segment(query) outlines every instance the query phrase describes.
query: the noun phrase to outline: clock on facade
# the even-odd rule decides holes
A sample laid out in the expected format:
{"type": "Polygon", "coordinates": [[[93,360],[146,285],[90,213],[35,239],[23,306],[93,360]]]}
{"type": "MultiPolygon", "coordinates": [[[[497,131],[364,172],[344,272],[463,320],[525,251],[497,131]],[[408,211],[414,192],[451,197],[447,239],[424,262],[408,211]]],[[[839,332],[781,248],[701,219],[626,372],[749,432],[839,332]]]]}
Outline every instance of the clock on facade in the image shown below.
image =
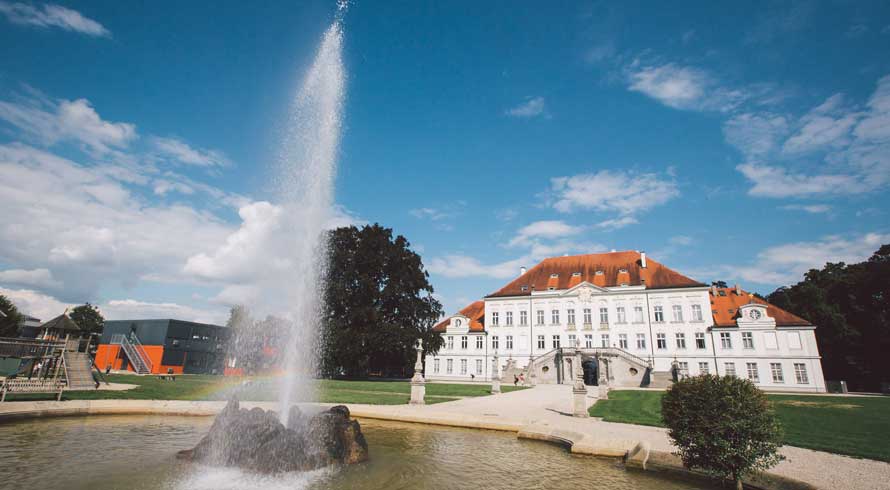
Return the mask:
{"type": "Polygon", "coordinates": [[[757,309],[755,309],[750,311],[749,315],[752,320],[759,320],[762,315],[761,311],[757,309]]]}

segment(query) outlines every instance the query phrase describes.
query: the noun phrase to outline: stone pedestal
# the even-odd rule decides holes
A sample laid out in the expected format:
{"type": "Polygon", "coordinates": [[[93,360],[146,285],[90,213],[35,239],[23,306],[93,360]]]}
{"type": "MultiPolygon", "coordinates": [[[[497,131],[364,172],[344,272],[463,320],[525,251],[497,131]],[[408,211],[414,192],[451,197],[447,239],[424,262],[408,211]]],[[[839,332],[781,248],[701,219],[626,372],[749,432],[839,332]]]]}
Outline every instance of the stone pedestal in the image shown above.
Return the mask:
{"type": "Polygon", "coordinates": [[[425,405],[425,380],[423,374],[423,366],[421,356],[423,350],[421,341],[419,339],[416,347],[417,353],[417,360],[415,366],[415,371],[411,381],[411,395],[409,404],[414,405],[425,405]]]}
{"type": "Polygon", "coordinates": [[[529,375],[528,376],[528,384],[532,387],[536,386],[537,381],[536,370],[534,364],[534,357],[531,357],[529,361],[528,368],[529,375]]]}
{"type": "Polygon", "coordinates": [[[573,388],[573,416],[576,417],[585,418],[589,416],[587,408],[587,390],[582,387],[581,389],[573,388]]]}
{"type": "Polygon", "coordinates": [[[501,383],[499,378],[496,378],[492,380],[491,393],[493,394],[497,394],[501,393],[501,383]]]}
{"type": "Polygon", "coordinates": [[[493,357],[494,370],[492,378],[491,394],[497,394],[501,393],[501,387],[500,370],[498,357],[496,353],[493,357]]]}

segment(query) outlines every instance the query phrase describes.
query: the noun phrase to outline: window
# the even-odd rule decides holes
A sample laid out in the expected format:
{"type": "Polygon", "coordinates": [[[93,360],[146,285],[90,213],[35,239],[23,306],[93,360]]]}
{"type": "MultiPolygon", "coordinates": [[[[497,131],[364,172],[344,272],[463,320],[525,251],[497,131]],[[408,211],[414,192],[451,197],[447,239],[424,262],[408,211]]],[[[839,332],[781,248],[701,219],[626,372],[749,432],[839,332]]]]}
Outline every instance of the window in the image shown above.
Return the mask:
{"type": "Polygon", "coordinates": [[[552,310],[551,313],[551,324],[553,325],[557,325],[560,323],[559,314],[559,310],[552,310]]]}
{"type": "Polygon", "coordinates": [[[492,322],[492,326],[498,326],[499,324],[499,313],[497,312],[492,312],[491,317],[492,322]]]}
{"type": "Polygon", "coordinates": [[[683,322],[683,319],[682,306],[678,305],[674,305],[672,306],[673,318],[673,322],[683,322]]]}
{"type": "Polygon", "coordinates": [[[592,316],[591,309],[589,308],[584,308],[583,312],[583,316],[584,324],[589,326],[592,322],[592,316]]]}
{"type": "Polygon", "coordinates": [[[433,367],[434,373],[438,374],[440,371],[440,360],[439,358],[435,358],[433,367]]]}
{"type": "Polygon", "coordinates": [[[781,363],[770,363],[771,374],[772,376],[772,381],[775,383],[784,383],[784,377],[781,363]]]}
{"type": "Polygon", "coordinates": [[[483,362],[482,359],[476,359],[475,364],[475,374],[478,375],[482,375],[483,366],[483,362]]]}
{"type": "Polygon", "coordinates": [[[628,349],[628,341],[627,334],[619,334],[619,347],[622,349],[628,349]]]}
{"type": "Polygon", "coordinates": [[[686,344],[685,333],[677,333],[675,334],[676,340],[676,345],[677,349],[686,349],[686,344]]]}
{"type": "Polygon", "coordinates": [[[476,337],[476,349],[479,350],[483,349],[483,338],[481,335],[476,337]]]}
{"type": "Polygon", "coordinates": [[[735,364],[732,362],[725,362],[724,365],[725,376],[734,377],[736,377],[736,373],[735,364]]]}
{"type": "Polygon", "coordinates": [[[699,373],[702,374],[709,374],[709,363],[707,362],[700,362],[698,363],[699,369],[699,373]]]}
{"type": "Polygon", "coordinates": [[[560,336],[558,335],[553,335],[552,338],[552,345],[553,349],[560,348],[560,336]]]}
{"type": "Polygon", "coordinates": [[[520,325],[524,326],[528,324],[528,312],[523,310],[524,311],[520,311],[520,325]]]}
{"type": "Polygon", "coordinates": [[[656,336],[657,348],[660,349],[666,349],[667,347],[666,336],[664,333],[657,333],[656,336]]]}
{"type": "Polygon", "coordinates": [[[545,321],[544,323],[545,315],[544,310],[537,310],[537,325],[544,325],[545,321]]]}
{"type": "Polygon", "coordinates": [[[664,322],[664,318],[663,307],[659,305],[654,307],[654,321],[657,322],[664,322]]]}
{"type": "Polygon", "coordinates": [[[599,337],[601,337],[601,347],[606,348],[610,347],[610,341],[609,334],[603,334],[599,337]]]}
{"type": "Polygon", "coordinates": [[[453,372],[453,359],[447,359],[446,362],[446,374],[452,374],[453,372]]]}
{"type": "Polygon", "coordinates": [[[511,335],[507,335],[506,338],[506,350],[512,350],[513,348],[513,336],[511,335]]]}
{"type": "Polygon", "coordinates": [[[513,311],[509,311],[505,313],[505,321],[507,326],[512,326],[513,324],[513,311]]]}
{"type": "Polygon", "coordinates": [[[646,341],[645,334],[637,334],[636,337],[636,345],[637,349],[641,350],[645,350],[646,348],[646,341]]]}
{"type": "Polygon", "coordinates": [[[576,345],[577,338],[575,334],[569,334],[568,337],[568,347],[572,348],[577,346],[576,345]]]}
{"type": "Polygon", "coordinates": [[[643,310],[642,306],[635,306],[634,309],[634,320],[633,318],[634,323],[643,323],[643,310]]]}
{"type": "Polygon", "coordinates": [[[703,321],[702,309],[701,305],[692,305],[692,320],[696,322],[700,322],[703,321]]]}
{"type": "Polygon", "coordinates": [[[731,333],[729,332],[720,332],[721,347],[724,349],[732,349],[731,333]]]}
{"type": "Polygon", "coordinates": [[[468,345],[468,337],[466,336],[462,336],[461,339],[461,349],[467,349],[468,345]]]}
{"type": "Polygon", "coordinates": [[[616,312],[617,310],[617,323],[622,324],[626,323],[626,312],[625,307],[617,307],[616,312]]]}
{"type": "Polygon", "coordinates": [[[684,376],[688,376],[689,370],[688,366],[688,362],[678,362],[677,365],[679,373],[680,374],[684,376]]]}
{"type": "Polygon", "coordinates": [[[492,336],[491,341],[493,350],[497,350],[499,347],[499,341],[498,336],[492,336]]]}
{"type": "Polygon", "coordinates": [[[593,348],[593,335],[589,334],[585,334],[584,338],[585,340],[585,348],[593,348]]]}
{"type": "Polygon", "coordinates": [[[448,336],[447,339],[447,348],[448,350],[452,350],[454,347],[454,340],[453,336],[448,336]]]}
{"type": "Polygon", "coordinates": [[[794,367],[796,380],[798,384],[808,384],[808,376],[805,364],[801,363],[794,363],[794,367]]]}
{"type": "Polygon", "coordinates": [[[575,310],[573,309],[568,309],[567,312],[567,317],[568,325],[574,325],[575,323],[575,310]]]}
{"type": "Polygon", "coordinates": [[[746,363],[747,375],[748,379],[755,383],[759,383],[759,377],[758,368],[756,363],[746,363]]]}
{"type": "Polygon", "coordinates": [[[538,335],[537,340],[537,345],[538,349],[545,349],[545,336],[543,335],[538,335]]]}
{"type": "Polygon", "coordinates": [[[706,347],[705,335],[701,332],[696,332],[695,335],[696,348],[699,349],[705,349],[706,347]]]}
{"type": "Polygon", "coordinates": [[[742,336],[743,346],[744,349],[754,349],[753,336],[753,332],[742,332],[742,336]]]}
{"type": "Polygon", "coordinates": [[[595,275],[600,276],[604,275],[604,271],[600,270],[596,270],[595,273],[595,275]]]}
{"type": "Polygon", "coordinates": [[[465,375],[467,374],[467,359],[461,359],[460,362],[460,374],[465,375]]]}
{"type": "Polygon", "coordinates": [[[602,306],[599,310],[600,323],[603,325],[607,325],[609,321],[608,314],[608,308],[602,306]]]}

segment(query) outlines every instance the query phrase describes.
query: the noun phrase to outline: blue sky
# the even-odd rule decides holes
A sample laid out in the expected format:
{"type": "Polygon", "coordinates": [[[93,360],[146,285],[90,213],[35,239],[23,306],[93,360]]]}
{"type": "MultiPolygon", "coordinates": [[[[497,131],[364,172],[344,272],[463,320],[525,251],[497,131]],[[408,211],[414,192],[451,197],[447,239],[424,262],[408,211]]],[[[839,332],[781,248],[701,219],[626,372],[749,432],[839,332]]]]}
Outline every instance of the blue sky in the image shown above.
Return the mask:
{"type": "MultiPolygon", "coordinates": [[[[717,4],[706,2],[655,10],[653,4],[556,2],[353,2],[344,20],[347,91],[336,191],[339,222],[379,222],[406,236],[423,258],[436,292],[449,312],[496,289],[525,267],[547,256],[624,249],[644,250],[657,260],[700,281],[722,279],[762,293],[799,280],[803,272],[826,262],[862,260],[890,239],[890,7],[884,2],[717,4]]],[[[272,193],[270,182],[290,99],[335,12],[334,2],[267,2],[248,8],[235,2],[197,3],[147,5],[135,2],[23,3],[1,0],[0,9],[0,195],[6,210],[0,229],[0,291],[37,316],[47,316],[69,304],[91,300],[113,318],[145,316],[224,321],[234,285],[251,279],[248,272],[224,281],[189,273],[188,258],[218,250],[234,235],[249,236],[256,228],[251,212],[272,193]]]]}

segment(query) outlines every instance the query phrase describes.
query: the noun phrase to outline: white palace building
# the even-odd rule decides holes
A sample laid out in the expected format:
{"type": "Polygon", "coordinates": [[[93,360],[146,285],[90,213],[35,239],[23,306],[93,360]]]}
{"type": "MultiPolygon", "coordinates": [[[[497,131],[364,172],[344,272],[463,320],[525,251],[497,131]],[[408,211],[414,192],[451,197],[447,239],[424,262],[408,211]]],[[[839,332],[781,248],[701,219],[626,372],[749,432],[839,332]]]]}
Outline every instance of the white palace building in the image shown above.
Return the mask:
{"type": "Polygon", "coordinates": [[[527,271],[523,267],[518,277],[499,290],[472,304],[434,327],[444,338],[444,346],[434,355],[427,356],[425,374],[429,380],[491,380],[497,362],[501,379],[508,384],[518,377],[538,383],[571,383],[571,361],[580,348],[585,382],[590,385],[664,387],[682,377],[706,373],[746,377],[765,390],[782,391],[825,392],[825,384],[813,324],[737,288],[709,287],[677,272],[635,251],[618,252],[549,258],[527,271]]]}

